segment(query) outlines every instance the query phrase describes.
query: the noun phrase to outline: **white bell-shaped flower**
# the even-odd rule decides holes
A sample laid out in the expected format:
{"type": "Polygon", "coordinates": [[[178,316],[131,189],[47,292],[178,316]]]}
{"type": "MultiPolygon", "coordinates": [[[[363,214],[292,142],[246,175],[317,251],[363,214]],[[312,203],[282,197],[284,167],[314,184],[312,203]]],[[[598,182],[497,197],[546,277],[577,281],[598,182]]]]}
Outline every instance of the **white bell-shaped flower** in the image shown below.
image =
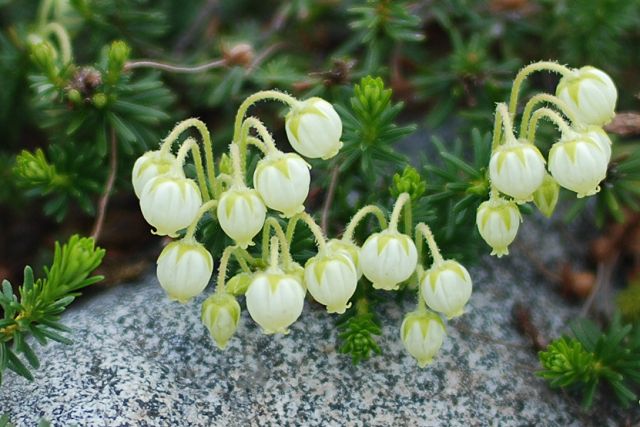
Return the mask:
{"type": "Polygon", "coordinates": [[[408,279],[416,269],[417,263],[417,251],[414,243],[411,238],[398,232],[387,229],[381,232],[372,234],[365,242],[361,249],[360,256],[360,262],[364,274],[372,283],[374,288],[388,290],[398,289],[400,283],[408,279]]]}
{"type": "Polygon", "coordinates": [[[140,197],[140,207],[145,220],[156,229],[155,234],[175,237],[178,231],[187,227],[197,219],[197,215],[202,203],[200,192],[195,182],[191,179],[175,175],[166,175],[151,179],[144,187],[140,197]]]}
{"type": "Polygon", "coordinates": [[[201,244],[194,240],[183,240],[169,243],[162,251],[157,261],[157,277],[162,287],[171,299],[184,303],[201,293],[209,283],[213,270],[213,260],[211,255],[201,244]]]}
{"type": "Polygon", "coordinates": [[[362,277],[363,273],[360,265],[359,258],[360,248],[352,242],[347,241],[339,239],[332,239],[327,242],[326,247],[328,251],[335,252],[339,252],[343,253],[349,257],[356,268],[358,281],[362,277]]]}
{"type": "Polygon", "coordinates": [[[304,203],[309,192],[310,178],[309,166],[298,154],[277,152],[269,154],[259,161],[255,170],[253,178],[255,189],[259,192],[267,207],[281,212],[286,217],[290,217],[304,210],[304,203]]]}
{"type": "Polygon", "coordinates": [[[201,318],[203,323],[207,328],[219,348],[224,350],[229,340],[234,334],[237,329],[240,318],[241,309],[239,304],[233,295],[226,293],[222,293],[216,292],[205,300],[202,306],[201,318]]]}
{"type": "Polygon", "coordinates": [[[553,145],[549,153],[549,168],[550,172],[559,185],[577,193],[578,198],[596,194],[600,189],[599,183],[607,176],[608,158],[607,154],[596,140],[585,134],[575,134],[561,140],[553,145]]]}
{"type": "Polygon", "coordinates": [[[443,343],[446,336],[445,326],[443,322],[437,314],[424,310],[419,310],[407,314],[405,317],[401,326],[401,338],[406,349],[417,361],[419,366],[422,368],[433,362],[434,357],[439,351],[443,343]]]}
{"type": "Polygon", "coordinates": [[[515,203],[501,198],[491,199],[480,204],[477,211],[476,222],[477,227],[481,236],[492,249],[491,255],[495,255],[498,257],[508,254],[508,246],[512,243],[516,236],[518,231],[519,225],[522,220],[518,207],[515,203]]]}
{"type": "Polygon", "coordinates": [[[136,160],[132,172],[132,184],[136,195],[139,199],[143,189],[147,182],[154,178],[171,174],[184,177],[183,170],[173,154],[169,153],[164,153],[159,150],[157,151],[150,151],[145,153],[136,160]]]}
{"type": "Polygon", "coordinates": [[[491,157],[489,166],[490,178],[495,187],[503,193],[508,195],[520,202],[530,201],[534,192],[541,185],[545,175],[545,161],[542,155],[536,147],[532,144],[513,140],[502,145],[497,148],[491,157]]]}
{"type": "Polygon", "coordinates": [[[464,308],[470,297],[472,292],[472,282],[469,274],[465,267],[454,260],[446,260],[440,263],[435,264],[428,270],[424,274],[420,283],[422,295],[427,305],[433,310],[442,313],[449,319],[460,316],[464,313],[464,308]]]}
{"type": "Polygon", "coordinates": [[[308,291],[316,301],[326,306],[328,313],[344,313],[346,309],[351,306],[349,300],[355,292],[358,280],[356,269],[349,256],[341,252],[333,252],[326,250],[309,259],[305,265],[305,283],[308,291]]]}
{"type": "Polygon", "coordinates": [[[246,299],[247,309],[253,320],[260,325],[267,334],[279,333],[288,334],[288,327],[298,319],[302,312],[306,293],[302,285],[295,276],[287,274],[276,268],[271,267],[268,271],[256,273],[245,295],[246,299]]]}
{"type": "Polygon", "coordinates": [[[605,154],[606,161],[609,163],[611,158],[612,150],[612,144],[611,140],[608,135],[601,127],[595,126],[590,126],[585,133],[587,137],[591,139],[598,144],[601,149],[605,154]]]}
{"type": "Polygon", "coordinates": [[[340,140],[342,132],[342,123],[339,116],[331,104],[321,98],[315,97],[300,102],[292,107],[286,117],[286,131],[289,142],[295,151],[306,157],[328,159],[335,156],[343,145],[340,140]]]}
{"type": "Polygon", "coordinates": [[[217,215],[219,223],[226,234],[230,237],[235,240],[236,244],[243,248],[253,245],[252,239],[258,234],[263,227],[266,216],[266,207],[257,190],[246,188],[233,187],[221,195],[217,208],[217,215]]]}
{"type": "Polygon", "coordinates": [[[570,74],[563,77],[556,88],[556,95],[567,104],[581,124],[601,126],[611,121],[615,115],[615,111],[617,99],[617,90],[611,78],[603,71],[591,66],[586,66],[579,69],[574,69],[570,74]]]}

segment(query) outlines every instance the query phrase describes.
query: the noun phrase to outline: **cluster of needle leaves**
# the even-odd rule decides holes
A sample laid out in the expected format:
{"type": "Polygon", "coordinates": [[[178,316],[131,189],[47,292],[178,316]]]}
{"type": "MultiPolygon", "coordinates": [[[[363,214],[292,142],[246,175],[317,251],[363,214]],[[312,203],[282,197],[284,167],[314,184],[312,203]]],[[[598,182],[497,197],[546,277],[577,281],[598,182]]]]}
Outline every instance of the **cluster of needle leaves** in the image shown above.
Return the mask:
{"type": "Polygon", "coordinates": [[[602,387],[612,390],[616,398],[626,408],[637,402],[640,389],[640,324],[625,324],[617,314],[612,320],[607,330],[603,331],[594,323],[585,319],[577,320],[571,327],[573,337],[566,336],[553,341],[546,349],[538,354],[543,369],[538,374],[549,382],[551,387],[573,390],[582,397],[582,405],[586,408],[591,408],[597,390],[602,387]]]}
{"type": "MultiPolygon", "coordinates": [[[[123,41],[116,41],[106,48],[95,65],[62,64],[57,61],[55,51],[45,42],[31,47],[31,58],[38,71],[30,76],[32,90],[39,95],[33,99],[40,127],[50,135],[51,143],[46,152],[39,148],[33,151],[24,150],[16,157],[14,172],[17,183],[28,195],[47,195],[48,200],[44,207],[45,213],[61,221],[74,201],[86,212],[92,214],[94,210],[93,198],[104,188],[111,157],[116,155],[121,161],[131,159],[158,141],[157,125],[168,122],[169,116],[166,111],[174,98],[154,73],[135,78],[124,69],[131,50],[123,41]]],[[[120,179],[127,179],[123,167],[120,179]]]]}
{"type": "Polygon", "coordinates": [[[92,272],[100,265],[105,251],[95,246],[93,239],[80,237],[74,234],[63,246],[56,242],[52,265],[44,270],[44,277],[36,279],[31,267],[27,266],[24,271],[24,278],[18,294],[14,294],[11,284],[7,280],[3,281],[0,296],[0,306],[2,310],[0,321],[0,384],[5,370],[10,370],[30,380],[34,379],[30,369],[37,369],[40,363],[33,347],[27,338],[32,337],[42,346],[50,340],[68,344],[72,341],[63,334],[70,332],[69,328],[59,322],[61,314],[78,295],[80,290],[101,280],[102,276],[92,276],[92,272]]]}

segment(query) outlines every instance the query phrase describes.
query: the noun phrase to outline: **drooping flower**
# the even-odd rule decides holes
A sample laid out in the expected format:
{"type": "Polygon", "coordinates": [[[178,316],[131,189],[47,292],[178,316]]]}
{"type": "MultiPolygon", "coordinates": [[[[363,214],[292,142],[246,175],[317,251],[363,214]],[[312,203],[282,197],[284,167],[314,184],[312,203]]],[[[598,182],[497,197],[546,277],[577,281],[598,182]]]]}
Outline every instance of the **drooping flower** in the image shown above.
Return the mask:
{"type": "Polygon", "coordinates": [[[435,264],[428,270],[424,274],[421,280],[421,293],[427,305],[433,310],[442,313],[449,319],[460,316],[464,313],[464,308],[470,297],[472,292],[472,282],[469,274],[465,267],[454,260],[446,260],[440,263],[435,264]]]}
{"type": "Polygon", "coordinates": [[[349,300],[353,295],[356,289],[358,278],[356,269],[349,256],[341,252],[333,252],[326,250],[311,258],[305,264],[305,282],[307,289],[314,299],[327,307],[327,313],[344,313],[346,309],[350,306],[349,300]]]}
{"type": "Polygon", "coordinates": [[[173,154],[167,153],[158,150],[156,151],[150,151],[145,153],[136,160],[132,172],[132,183],[136,196],[140,198],[144,186],[152,179],[161,176],[165,176],[170,174],[184,177],[184,173],[173,154]]]}
{"type": "Polygon", "coordinates": [[[532,144],[513,140],[498,147],[491,157],[489,166],[491,182],[503,193],[508,195],[520,202],[530,201],[534,192],[541,185],[545,175],[545,161],[539,150],[532,144]]]}
{"type": "Polygon", "coordinates": [[[279,268],[271,267],[268,271],[256,273],[245,294],[246,298],[247,310],[254,321],[260,325],[266,334],[281,333],[288,334],[288,327],[298,319],[302,312],[304,303],[305,291],[302,285],[296,277],[282,272],[279,268]]]}
{"type": "Polygon", "coordinates": [[[187,227],[196,219],[202,200],[199,189],[193,180],[176,175],[165,175],[151,179],[144,187],[140,197],[140,207],[145,220],[156,229],[155,234],[175,237],[178,231],[187,227]]]}
{"type": "Polygon", "coordinates": [[[600,189],[599,183],[606,177],[608,165],[608,153],[603,150],[600,142],[586,134],[574,134],[561,140],[553,145],[549,153],[549,169],[552,175],[559,185],[577,193],[578,198],[596,194],[600,189]]]}
{"type": "Polygon", "coordinates": [[[211,255],[201,244],[194,240],[187,240],[183,239],[168,244],[161,253],[157,261],[157,277],[162,287],[171,299],[184,303],[201,293],[209,283],[213,270],[213,260],[211,255]]]}
{"type": "Polygon", "coordinates": [[[591,139],[598,144],[601,149],[605,154],[606,161],[608,164],[611,158],[612,150],[612,143],[608,135],[601,127],[595,126],[589,126],[585,132],[587,137],[591,139]]]}
{"type": "Polygon", "coordinates": [[[320,98],[314,97],[300,102],[290,110],[286,117],[286,131],[289,142],[295,151],[306,157],[328,159],[336,155],[342,146],[340,139],[342,132],[342,121],[331,104],[320,98]]]}
{"type": "Polygon", "coordinates": [[[235,240],[236,244],[243,248],[253,245],[253,239],[263,227],[266,216],[266,207],[258,192],[254,189],[233,187],[221,195],[217,208],[217,216],[221,227],[228,236],[235,240]]]}
{"type": "Polygon", "coordinates": [[[224,350],[229,340],[234,334],[237,329],[240,318],[241,309],[239,304],[233,295],[226,293],[222,293],[216,292],[205,300],[202,306],[201,318],[203,323],[207,328],[219,348],[224,350]]]}
{"type": "Polygon", "coordinates": [[[414,243],[411,238],[398,232],[387,229],[381,232],[372,234],[365,242],[361,249],[360,256],[361,267],[365,276],[372,282],[374,288],[388,290],[398,289],[400,283],[408,279],[416,269],[417,263],[417,251],[414,243]]]}
{"type": "Polygon", "coordinates": [[[477,211],[476,222],[480,235],[492,249],[491,255],[495,255],[499,257],[509,254],[508,247],[516,237],[521,220],[521,216],[517,205],[513,202],[500,198],[493,198],[480,204],[477,211]]]}
{"type": "Polygon", "coordinates": [[[563,77],[556,88],[556,95],[570,107],[580,124],[589,125],[601,126],[611,121],[614,116],[617,99],[617,90],[611,78],[603,71],[591,66],[586,66],[579,69],[574,69],[570,74],[563,77]]]}
{"type": "Polygon", "coordinates": [[[259,192],[267,207],[281,212],[286,217],[290,217],[304,210],[304,203],[309,192],[310,179],[309,166],[300,156],[294,153],[286,153],[277,152],[269,154],[259,161],[254,173],[253,180],[255,188],[259,192]]]}
{"type": "Polygon", "coordinates": [[[405,317],[401,326],[401,337],[406,350],[417,360],[418,365],[422,368],[433,362],[433,357],[438,353],[443,343],[446,333],[444,324],[438,315],[432,312],[425,310],[419,310],[407,314],[405,317]]]}
{"type": "Polygon", "coordinates": [[[335,252],[339,252],[343,253],[348,256],[353,263],[356,268],[357,274],[357,278],[360,279],[363,274],[362,269],[360,265],[359,258],[360,248],[352,242],[347,241],[339,239],[332,239],[327,242],[326,246],[328,251],[335,252]]]}

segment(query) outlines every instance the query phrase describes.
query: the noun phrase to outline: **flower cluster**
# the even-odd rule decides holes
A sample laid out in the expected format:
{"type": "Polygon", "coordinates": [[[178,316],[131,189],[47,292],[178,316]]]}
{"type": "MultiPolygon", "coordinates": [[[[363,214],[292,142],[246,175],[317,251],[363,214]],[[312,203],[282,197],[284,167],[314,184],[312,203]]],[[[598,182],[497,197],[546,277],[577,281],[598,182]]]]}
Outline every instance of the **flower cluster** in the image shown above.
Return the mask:
{"type": "Polygon", "coordinates": [[[157,261],[157,278],[171,300],[186,302],[203,292],[213,275],[214,260],[205,247],[195,239],[195,231],[202,216],[209,213],[216,218],[225,234],[235,242],[225,249],[219,261],[216,289],[202,304],[202,320],[219,348],[225,348],[238,327],[242,309],[236,297],[244,294],[247,312],[266,334],[287,333],[290,327],[301,315],[307,293],[330,313],[345,313],[363,276],[377,289],[392,291],[404,284],[418,284],[418,308],[406,316],[401,327],[401,338],[407,350],[423,367],[430,362],[441,346],[446,334],[441,314],[447,318],[460,317],[471,295],[472,283],[468,271],[456,261],[442,259],[431,231],[426,224],[417,224],[413,238],[409,193],[400,193],[388,222],[381,208],[371,205],[363,207],[356,213],[340,238],[328,239],[304,206],[310,186],[310,166],[302,157],[328,159],[336,155],[341,147],[342,122],[332,105],[318,97],[301,101],[278,91],[264,91],[252,95],[240,106],[228,155],[221,155],[220,172],[216,174],[211,141],[206,125],[194,118],[179,123],[167,137],[159,150],[146,153],[135,162],[132,179],[143,215],[156,234],[174,237],[183,236],[165,247],[157,261]],[[250,105],[264,99],[275,99],[288,104],[290,109],[285,119],[287,137],[295,152],[285,153],[278,150],[266,126],[257,117],[245,117],[250,105]],[[318,252],[301,265],[293,260],[290,247],[298,223],[305,223],[315,237],[318,252]],[[381,231],[371,234],[360,246],[352,239],[358,223],[369,214],[377,216],[381,231]],[[253,188],[245,183],[247,150],[251,144],[263,153],[253,172],[253,188]],[[186,138],[175,156],[170,147],[185,130],[193,126],[200,132],[204,149],[204,163],[196,139],[186,138]],[[188,178],[184,173],[183,164],[189,152],[193,155],[197,179],[188,178]],[[427,271],[421,266],[423,239],[427,240],[433,263],[427,271]],[[242,270],[227,280],[227,267],[233,256],[242,270]],[[405,235],[397,229],[403,207],[407,229],[405,235]],[[261,254],[253,249],[255,237],[261,232],[261,254]],[[271,212],[275,212],[287,222],[286,229],[271,212]]]}
{"type": "Polygon", "coordinates": [[[491,254],[499,257],[508,254],[508,247],[515,239],[521,219],[518,204],[532,201],[545,216],[551,216],[557,203],[560,186],[576,193],[578,198],[594,195],[600,190],[600,184],[606,176],[611,154],[611,141],[602,127],[614,117],[617,93],[614,83],[605,72],[589,66],[571,70],[554,62],[538,62],[523,68],[515,79],[509,104],[497,104],[491,159],[489,165],[489,176],[491,184],[490,198],[478,207],[476,222],[480,235],[493,250],[491,254]],[[561,73],[562,77],[557,86],[555,95],[544,93],[537,94],[528,101],[523,111],[518,139],[514,134],[513,120],[516,113],[518,93],[522,82],[531,72],[545,70],[561,73]],[[551,148],[546,160],[536,146],[536,131],[539,120],[544,118],[550,120],[559,128],[560,136],[551,148]],[[542,102],[549,105],[537,108],[542,102]]]}

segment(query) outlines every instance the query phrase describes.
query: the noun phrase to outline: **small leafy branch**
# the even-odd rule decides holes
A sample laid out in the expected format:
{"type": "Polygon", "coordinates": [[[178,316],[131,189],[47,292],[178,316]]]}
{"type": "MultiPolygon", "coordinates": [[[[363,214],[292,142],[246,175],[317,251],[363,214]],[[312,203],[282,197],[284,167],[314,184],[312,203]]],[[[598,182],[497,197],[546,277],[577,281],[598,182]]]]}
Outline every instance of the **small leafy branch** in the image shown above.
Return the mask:
{"type": "Polygon", "coordinates": [[[0,384],[6,368],[30,380],[34,379],[29,369],[20,356],[21,354],[31,368],[37,369],[40,363],[32,345],[27,342],[28,336],[33,336],[40,345],[45,345],[49,339],[69,345],[72,341],[62,334],[71,330],[59,322],[61,314],[78,295],[80,290],[101,280],[103,276],[92,276],[91,273],[101,264],[105,250],[95,247],[93,239],[74,235],[63,246],[56,242],[52,266],[44,269],[44,278],[35,279],[31,267],[25,267],[23,284],[19,287],[19,296],[14,294],[11,284],[7,280],[3,281],[0,296],[0,305],[4,314],[0,322],[0,384]]]}
{"type": "Polygon", "coordinates": [[[582,405],[587,409],[591,407],[599,385],[604,384],[608,385],[623,406],[628,407],[637,402],[640,389],[640,324],[624,324],[620,316],[616,315],[606,331],[602,331],[597,325],[586,319],[578,320],[571,325],[572,337],[564,336],[550,343],[546,350],[539,353],[539,358],[543,369],[538,374],[554,388],[565,388],[573,391],[582,396],[582,405]]]}

